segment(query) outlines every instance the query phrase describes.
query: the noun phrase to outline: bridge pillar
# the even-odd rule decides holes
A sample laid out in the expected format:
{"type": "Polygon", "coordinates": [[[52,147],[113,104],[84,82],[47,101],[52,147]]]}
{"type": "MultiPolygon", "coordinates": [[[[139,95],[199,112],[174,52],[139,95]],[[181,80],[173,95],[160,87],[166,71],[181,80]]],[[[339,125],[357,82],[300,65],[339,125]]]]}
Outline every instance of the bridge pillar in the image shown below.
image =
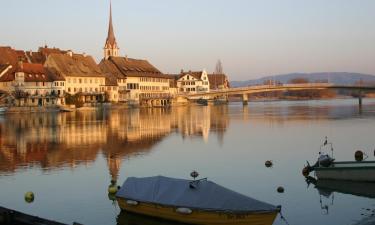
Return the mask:
{"type": "Polygon", "coordinates": [[[362,91],[359,91],[358,97],[359,107],[361,110],[362,106],[362,100],[363,96],[362,95],[362,91]]]}
{"type": "Polygon", "coordinates": [[[244,106],[248,105],[248,94],[243,94],[242,99],[243,104],[244,106]]]}

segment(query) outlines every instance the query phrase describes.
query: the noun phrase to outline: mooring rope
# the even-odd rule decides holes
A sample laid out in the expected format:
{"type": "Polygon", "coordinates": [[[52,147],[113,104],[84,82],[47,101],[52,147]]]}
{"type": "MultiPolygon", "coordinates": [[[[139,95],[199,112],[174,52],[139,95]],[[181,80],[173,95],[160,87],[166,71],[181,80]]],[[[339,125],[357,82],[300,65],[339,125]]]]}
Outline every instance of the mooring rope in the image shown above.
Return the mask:
{"type": "Polygon", "coordinates": [[[286,218],[284,217],[280,209],[280,213],[279,211],[280,215],[280,217],[282,221],[283,221],[288,225],[290,225],[286,218]]]}

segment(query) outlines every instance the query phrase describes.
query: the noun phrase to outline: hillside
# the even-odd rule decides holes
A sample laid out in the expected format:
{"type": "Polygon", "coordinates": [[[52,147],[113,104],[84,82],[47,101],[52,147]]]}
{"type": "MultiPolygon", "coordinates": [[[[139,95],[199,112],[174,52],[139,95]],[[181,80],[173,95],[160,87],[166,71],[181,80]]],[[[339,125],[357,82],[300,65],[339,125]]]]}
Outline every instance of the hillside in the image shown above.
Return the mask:
{"type": "Polygon", "coordinates": [[[303,78],[308,80],[312,82],[319,80],[328,80],[330,83],[347,85],[348,84],[353,84],[361,79],[364,82],[375,82],[375,76],[366,74],[355,73],[337,72],[331,73],[295,73],[263,77],[263,78],[244,81],[232,81],[231,84],[232,87],[237,87],[261,84],[268,80],[273,80],[278,81],[282,83],[287,83],[291,80],[297,78],[303,78]]]}

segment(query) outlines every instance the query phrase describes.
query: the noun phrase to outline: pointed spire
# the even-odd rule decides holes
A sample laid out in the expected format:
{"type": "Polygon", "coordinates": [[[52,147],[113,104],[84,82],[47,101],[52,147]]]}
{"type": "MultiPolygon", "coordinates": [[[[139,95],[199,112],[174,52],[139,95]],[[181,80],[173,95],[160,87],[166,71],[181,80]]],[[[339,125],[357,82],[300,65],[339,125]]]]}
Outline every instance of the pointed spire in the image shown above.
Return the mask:
{"type": "Polygon", "coordinates": [[[109,21],[108,34],[104,48],[104,58],[107,59],[112,56],[119,56],[119,49],[117,45],[116,38],[115,38],[113,26],[112,21],[112,5],[110,0],[110,16],[109,21]]]}
{"type": "Polygon", "coordinates": [[[117,46],[115,37],[114,32],[112,21],[112,5],[110,0],[110,14],[109,23],[108,34],[106,42],[106,44],[110,44],[112,48],[113,47],[114,47],[116,44],[117,46]]]}

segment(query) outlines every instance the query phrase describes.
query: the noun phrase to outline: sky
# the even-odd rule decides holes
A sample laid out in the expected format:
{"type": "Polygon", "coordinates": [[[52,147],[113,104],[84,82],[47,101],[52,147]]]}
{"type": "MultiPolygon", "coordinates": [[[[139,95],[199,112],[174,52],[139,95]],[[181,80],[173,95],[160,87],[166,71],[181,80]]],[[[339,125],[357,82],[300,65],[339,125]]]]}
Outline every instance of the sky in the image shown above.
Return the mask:
{"type": "MultiPolygon", "coordinates": [[[[112,0],[114,30],[121,54],[133,58],[147,59],[164,73],[179,73],[181,69],[188,70],[200,70],[205,69],[209,72],[213,72],[218,58],[222,61],[225,73],[233,80],[246,80],[271,75],[298,72],[354,72],[375,74],[375,0],[187,0],[112,0]]],[[[58,47],[92,55],[98,63],[103,57],[103,48],[108,31],[109,0],[1,0],[0,25],[0,45],[26,50],[36,50],[41,46],[58,47]]]]}

